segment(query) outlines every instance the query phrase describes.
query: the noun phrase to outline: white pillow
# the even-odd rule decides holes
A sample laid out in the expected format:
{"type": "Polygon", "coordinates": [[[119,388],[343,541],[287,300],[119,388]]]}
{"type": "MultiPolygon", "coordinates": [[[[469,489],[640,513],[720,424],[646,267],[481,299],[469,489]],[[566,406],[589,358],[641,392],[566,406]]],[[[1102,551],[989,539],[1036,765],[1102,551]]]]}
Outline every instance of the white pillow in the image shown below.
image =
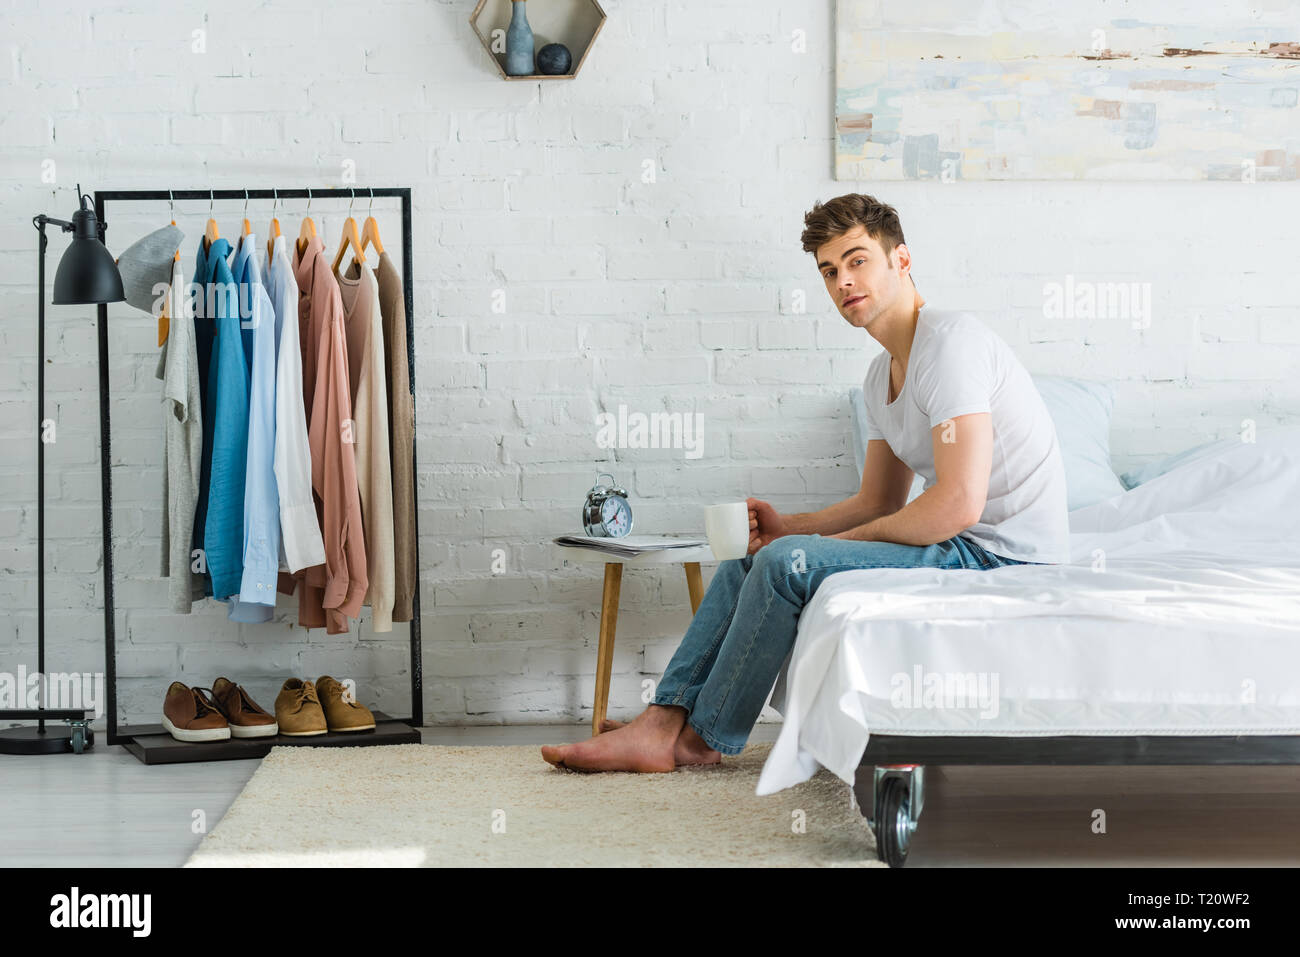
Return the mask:
{"type": "Polygon", "coordinates": [[[1042,397],[1055,426],[1066,473],[1068,505],[1070,511],[1097,503],[1127,490],[1113,470],[1110,460],[1109,433],[1115,398],[1113,389],[1107,383],[1049,375],[1031,375],[1031,379],[1042,397]]]}
{"type": "Polygon", "coordinates": [[[1239,437],[1208,442],[1180,452],[1172,454],[1125,472],[1120,477],[1126,488],[1131,489],[1162,475],[1176,467],[1199,460],[1210,455],[1214,455],[1228,448],[1242,444],[1239,437]]]}
{"type": "MultiPolygon", "coordinates": [[[[1218,455],[1225,451],[1245,444],[1239,434],[1228,438],[1206,442],[1185,450],[1165,456],[1125,472],[1120,477],[1126,488],[1131,489],[1150,481],[1178,467],[1218,455]]],[[[1269,445],[1276,442],[1285,447],[1295,444],[1300,433],[1296,427],[1278,426],[1261,428],[1256,431],[1254,442],[1261,445],[1269,445]]]]}

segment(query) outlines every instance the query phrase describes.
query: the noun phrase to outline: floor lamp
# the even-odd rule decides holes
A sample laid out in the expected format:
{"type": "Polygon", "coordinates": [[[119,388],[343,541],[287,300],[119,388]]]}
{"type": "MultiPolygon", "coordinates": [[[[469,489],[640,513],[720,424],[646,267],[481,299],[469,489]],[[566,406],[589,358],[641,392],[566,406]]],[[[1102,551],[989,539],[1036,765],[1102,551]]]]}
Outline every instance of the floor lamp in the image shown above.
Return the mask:
{"type": "MultiPolygon", "coordinates": [[[[39,235],[38,266],[38,407],[37,427],[38,453],[38,676],[47,692],[50,685],[45,674],[44,521],[44,462],[45,428],[44,386],[45,350],[45,266],[47,243],[46,226],[55,226],[65,233],[74,233],[73,240],[61,258],[55,275],[52,304],[99,304],[124,301],[125,297],[121,276],[114,260],[103,243],[103,225],[98,222],[88,194],[82,194],[78,183],[79,206],[70,222],[40,214],[32,218],[39,235]]],[[[0,710],[0,720],[37,720],[37,726],[0,729],[0,754],[47,754],[71,751],[80,752],[94,742],[85,709],[46,709],[46,692],[42,692],[38,709],[23,708],[0,710]],[[47,729],[46,720],[63,720],[66,725],[47,729]]],[[[14,689],[25,699],[27,688],[14,689]]]]}

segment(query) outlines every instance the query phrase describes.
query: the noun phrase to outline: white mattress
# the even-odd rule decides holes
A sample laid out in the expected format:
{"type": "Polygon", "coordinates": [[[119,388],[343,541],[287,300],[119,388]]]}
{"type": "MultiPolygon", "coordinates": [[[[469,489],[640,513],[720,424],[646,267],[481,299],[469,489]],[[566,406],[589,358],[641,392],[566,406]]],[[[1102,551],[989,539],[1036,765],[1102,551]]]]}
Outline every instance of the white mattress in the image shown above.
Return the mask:
{"type": "Polygon", "coordinates": [[[1071,564],[1053,566],[1012,566],[990,570],[890,569],[841,572],[826,579],[801,615],[796,644],[774,687],[772,702],[785,722],[758,782],[757,795],[769,794],[801,782],[825,766],[850,785],[870,733],[958,736],[1300,734],[1300,430],[1288,428],[1186,465],[1101,503],[1071,512],[1071,564]]]}

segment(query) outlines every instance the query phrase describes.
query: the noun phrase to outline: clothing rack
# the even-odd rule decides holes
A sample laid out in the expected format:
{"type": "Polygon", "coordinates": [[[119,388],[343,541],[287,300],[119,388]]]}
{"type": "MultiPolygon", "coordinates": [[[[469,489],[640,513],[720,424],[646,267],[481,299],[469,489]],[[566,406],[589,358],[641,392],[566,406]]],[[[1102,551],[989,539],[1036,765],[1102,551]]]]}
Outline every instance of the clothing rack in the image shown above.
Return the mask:
{"type": "MultiPolygon", "coordinates": [[[[151,749],[161,754],[146,755],[136,741],[137,737],[156,737],[161,726],[119,727],[117,713],[115,615],[112,537],[112,499],[109,397],[108,324],[107,305],[98,305],[98,352],[102,498],[106,709],[108,745],[123,744],[147,764],[257,756],[268,752],[271,745],[248,739],[151,749]]],[[[186,190],[103,190],[94,192],[94,204],[102,239],[107,229],[105,207],[108,202],[172,202],[178,200],[198,200],[309,199],[400,198],[402,227],[402,259],[409,386],[412,396],[415,392],[414,322],[411,189],[407,187],[322,188],[186,190]]],[[[411,682],[411,717],[393,719],[375,711],[377,733],[345,736],[348,744],[386,744],[420,740],[414,728],[423,724],[419,571],[418,491],[416,487],[414,523],[416,584],[409,627],[411,682]],[[403,733],[394,733],[391,726],[409,725],[403,733]],[[387,722],[390,731],[381,733],[387,722]]],[[[335,744],[335,734],[317,739],[319,744],[335,744]]],[[[415,455],[417,444],[413,437],[412,472],[419,470],[415,455]]],[[[289,742],[277,738],[260,741],[289,742]]]]}

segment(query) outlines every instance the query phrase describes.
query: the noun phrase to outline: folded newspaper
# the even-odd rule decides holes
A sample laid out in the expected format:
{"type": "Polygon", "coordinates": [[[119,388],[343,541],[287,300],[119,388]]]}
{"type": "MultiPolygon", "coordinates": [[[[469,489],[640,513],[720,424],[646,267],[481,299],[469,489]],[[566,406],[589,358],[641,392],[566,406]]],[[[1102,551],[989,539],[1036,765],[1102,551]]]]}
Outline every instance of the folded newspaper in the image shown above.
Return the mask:
{"type": "Polygon", "coordinates": [[[579,535],[563,535],[554,539],[555,543],[561,545],[583,547],[624,558],[633,558],[649,552],[671,549],[697,547],[707,545],[707,541],[703,539],[686,539],[652,535],[626,536],[617,538],[579,535]]]}

